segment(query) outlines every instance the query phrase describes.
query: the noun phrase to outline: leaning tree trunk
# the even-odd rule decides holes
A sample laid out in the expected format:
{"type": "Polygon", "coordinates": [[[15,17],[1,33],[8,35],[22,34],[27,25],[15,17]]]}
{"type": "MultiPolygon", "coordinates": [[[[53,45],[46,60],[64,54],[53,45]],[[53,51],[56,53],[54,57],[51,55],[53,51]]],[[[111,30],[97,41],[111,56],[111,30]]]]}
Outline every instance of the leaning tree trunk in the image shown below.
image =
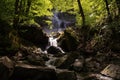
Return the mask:
{"type": "Polygon", "coordinates": [[[108,0],[104,0],[105,3],[108,16],[108,21],[110,22],[112,19],[110,12],[110,10],[108,6],[109,4],[108,5],[108,0]]]}
{"type": "Polygon", "coordinates": [[[116,2],[118,9],[118,15],[120,15],[120,0],[116,0],[116,2]]]}
{"type": "Polygon", "coordinates": [[[81,3],[81,1],[79,0],[77,0],[79,8],[79,13],[81,14],[82,18],[82,24],[84,27],[85,23],[85,17],[81,3]]]}

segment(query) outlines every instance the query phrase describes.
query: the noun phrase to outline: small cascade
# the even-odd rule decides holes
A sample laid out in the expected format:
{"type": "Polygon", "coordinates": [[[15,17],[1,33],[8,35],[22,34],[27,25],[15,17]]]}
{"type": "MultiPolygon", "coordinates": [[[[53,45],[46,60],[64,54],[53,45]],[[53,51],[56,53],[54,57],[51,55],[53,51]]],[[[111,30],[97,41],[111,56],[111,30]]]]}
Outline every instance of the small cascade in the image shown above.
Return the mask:
{"type": "Polygon", "coordinates": [[[55,67],[54,64],[57,58],[55,57],[52,56],[54,55],[49,55],[49,58],[51,58],[47,61],[46,61],[45,65],[48,67],[55,69],[57,68],[55,67]]]}
{"type": "Polygon", "coordinates": [[[52,46],[61,51],[61,53],[65,53],[58,45],[58,41],[57,43],[58,38],[54,38],[54,36],[50,35],[49,38],[49,44],[46,49],[45,52],[46,54],[47,52],[47,50],[52,46]]]}
{"type": "Polygon", "coordinates": [[[53,36],[51,36],[50,35],[49,40],[50,45],[48,46],[53,46],[57,47],[58,46],[57,39],[58,38],[53,38],[53,36]]]}

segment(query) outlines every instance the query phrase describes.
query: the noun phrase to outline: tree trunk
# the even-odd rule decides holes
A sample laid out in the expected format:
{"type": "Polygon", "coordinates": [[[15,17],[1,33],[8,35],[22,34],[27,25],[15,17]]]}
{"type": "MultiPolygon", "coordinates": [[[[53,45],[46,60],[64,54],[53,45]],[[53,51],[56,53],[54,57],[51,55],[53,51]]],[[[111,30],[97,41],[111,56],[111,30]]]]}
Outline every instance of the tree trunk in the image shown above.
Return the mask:
{"type": "Polygon", "coordinates": [[[77,0],[79,8],[79,14],[81,14],[82,18],[82,24],[84,27],[85,23],[85,17],[81,3],[81,1],[79,0],[77,0]]]}
{"type": "Polygon", "coordinates": [[[15,14],[13,22],[13,25],[14,29],[18,29],[17,28],[19,21],[19,1],[21,0],[15,0],[15,5],[14,3],[15,7],[14,14],[15,14]]]}
{"type": "Polygon", "coordinates": [[[33,2],[31,0],[27,0],[27,5],[26,12],[26,16],[28,14],[31,6],[31,2],[33,2]]]}
{"type": "Polygon", "coordinates": [[[116,2],[118,9],[118,15],[120,15],[120,0],[116,0],[116,2]]]}
{"type": "Polygon", "coordinates": [[[110,10],[108,6],[109,5],[107,0],[104,0],[105,3],[108,16],[108,21],[110,22],[112,19],[110,12],[110,10]]]}

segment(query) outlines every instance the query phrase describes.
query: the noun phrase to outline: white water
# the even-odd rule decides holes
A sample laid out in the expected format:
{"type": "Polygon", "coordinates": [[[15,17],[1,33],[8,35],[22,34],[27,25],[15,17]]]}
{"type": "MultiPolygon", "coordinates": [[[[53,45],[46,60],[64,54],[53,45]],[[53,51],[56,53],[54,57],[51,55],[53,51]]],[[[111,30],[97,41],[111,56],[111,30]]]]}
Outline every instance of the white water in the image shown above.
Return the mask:
{"type": "Polygon", "coordinates": [[[49,36],[49,45],[47,46],[45,51],[43,52],[47,54],[47,49],[48,49],[52,46],[53,46],[60,50],[62,52],[60,53],[65,53],[58,45],[57,38],[53,38],[53,36],[49,36]]]}
{"type": "Polygon", "coordinates": [[[58,47],[57,38],[53,38],[53,36],[50,36],[49,39],[50,46],[58,47]]]}

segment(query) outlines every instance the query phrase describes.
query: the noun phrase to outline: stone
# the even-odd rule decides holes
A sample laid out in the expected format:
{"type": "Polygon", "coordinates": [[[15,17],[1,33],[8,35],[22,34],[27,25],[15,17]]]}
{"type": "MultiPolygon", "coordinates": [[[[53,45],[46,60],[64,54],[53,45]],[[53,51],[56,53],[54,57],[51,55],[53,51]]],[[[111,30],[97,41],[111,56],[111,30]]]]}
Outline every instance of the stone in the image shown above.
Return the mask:
{"type": "Polygon", "coordinates": [[[57,76],[58,80],[77,80],[77,79],[76,75],[74,71],[71,71],[63,69],[64,70],[57,69],[56,72],[57,72],[57,76]]]}
{"type": "Polygon", "coordinates": [[[65,69],[69,69],[74,62],[76,58],[77,59],[79,57],[79,53],[75,52],[71,52],[73,53],[67,53],[69,54],[65,53],[68,55],[65,55],[57,60],[56,63],[57,63],[56,67],[58,68],[65,69]]]}
{"type": "Polygon", "coordinates": [[[63,51],[67,52],[71,51],[75,51],[76,50],[78,46],[78,42],[75,37],[75,36],[72,35],[69,31],[65,30],[64,33],[64,34],[60,39],[58,42],[59,42],[60,46],[63,50],[63,51]]]}
{"type": "Polygon", "coordinates": [[[55,70],[50,68],[45,67],[35,66],[24,64],[20,64],[16,65],[13,75],[12,75],[10,80],[57,80],[57,78],[55,70]]]}
{"type": "Polygon", "coordinates": [[[84,61],[80,59],[75,59],[74,63],[72,65],[73,70],[78,71],[76,72],[80,72],[81,71],[83,67],[84,61]]]}
{"type": "Polygon", "coordinates": [[[50,46],[47,50],[48,53],[53,54],[57,54],[62,53],[60,49],[54,46],[50,46]]]}
{"type": "Polygon", "coordinates": [[[101,71],[101,74],[111,77],[116,79],[120,79],[120,65],[114,64],[109,64],[106,68],[101,71]]]}
{"type": "Polygon", "coordinates": [[[10,77],[9,73],[10,75],[9,69],[10,68],[8,68],[4,65],[1,63],[0,64],[0,80],[9,80],[9,75],[10,77]]]}
{"type": "MultiPolygon", "coordinates": [[[[48,44],[48,37],[47,36],[42,30],[39,26],[33,24],[31,25],[26,25],[20,26],[19,31],[19,33],[20,37],[21,37],[26,40],[28,41],[26,42],[30,42],[37,46],[43,48],[41,49],[45,49],[48,44]]],[[[29,45],[30,45],[30,44],[29,43],[29,45]]]]}
{"type": "Polygon", "coordinates": [[[6,56],[2,57],[0,59],[0,80],[9,80],[10,76],[12,75],[14,70],[14,66],[15,66],[13,61],[9,58],[6,56]]]}
{"type": "Polygon", "coordinates": [[[45,66],[45,62],[41,56],[39,55],[31,54],[33,55],[28,55],[27,58],[27,60],[30,64],[34,65],[45,66]]]}
{"type": "Polygon", "coordinates": [[[90,74],[83,79],[85,80],[115,80],[113,78],[105,76],[106,75],[98,74],[90,74]]]}

